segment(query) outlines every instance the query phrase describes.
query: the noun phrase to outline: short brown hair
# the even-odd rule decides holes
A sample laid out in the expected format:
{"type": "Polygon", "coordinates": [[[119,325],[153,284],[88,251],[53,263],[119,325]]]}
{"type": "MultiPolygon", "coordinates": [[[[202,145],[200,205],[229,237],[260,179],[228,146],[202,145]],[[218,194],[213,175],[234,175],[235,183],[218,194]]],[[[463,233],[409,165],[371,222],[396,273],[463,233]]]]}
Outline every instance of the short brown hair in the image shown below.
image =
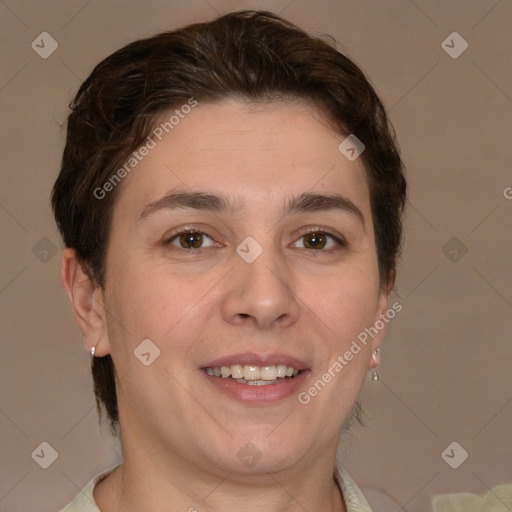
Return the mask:
{"type": "MultiPolygon", "coordinates": [[[[144,141],[162,114],[189,101],[214,102],[233,96],[255,101],[265,101],[289,98],[308,101],[326,117],[335,132],[345,136],[353,134],[366,146],[361,156],[368,180],[381,286],[393,278],[402,240],[402,215],[406,199],[406,183],[394,131],[375,91],[356,64],[323,39],[313,37],[277,15],[264,11],[240,11],[226,15],[207,23],[199,23],[128,44],[99,63],[81,86],[72,103],[67,125],[67,138],[60,171],[52,192],[53,212],[66,246],[74,248],[84,269],[96,285],[104,287],[104,266],[113,207],[119,186],[100,199],[94,194],[144,141]]],[[[92,370],[99,413],[103,404],[114,431],[119,419],[112,357],[93,358],[92,370]]]]}

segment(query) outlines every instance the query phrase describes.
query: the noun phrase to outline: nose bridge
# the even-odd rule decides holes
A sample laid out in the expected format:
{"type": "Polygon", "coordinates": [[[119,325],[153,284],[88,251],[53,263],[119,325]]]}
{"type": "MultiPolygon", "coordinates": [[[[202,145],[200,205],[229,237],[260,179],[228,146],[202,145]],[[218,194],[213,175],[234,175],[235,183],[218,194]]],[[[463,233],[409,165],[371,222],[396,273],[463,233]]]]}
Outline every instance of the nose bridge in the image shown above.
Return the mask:
{"type": "Polygon", "coordinates": [[[291,288],[291,274],[279,249],[267,234],[266,239],[263,233],[259,238],[265,241],[261,244],[254,238],[248,237],[238,246],[236,251],[230,291],[225,303],[225,313],[229,322],[238,322],[249,317],[261,328],[270,328],[277,320],[281,323],[292,323],[296,320],[298,313],[298,306],[291,288]]]}

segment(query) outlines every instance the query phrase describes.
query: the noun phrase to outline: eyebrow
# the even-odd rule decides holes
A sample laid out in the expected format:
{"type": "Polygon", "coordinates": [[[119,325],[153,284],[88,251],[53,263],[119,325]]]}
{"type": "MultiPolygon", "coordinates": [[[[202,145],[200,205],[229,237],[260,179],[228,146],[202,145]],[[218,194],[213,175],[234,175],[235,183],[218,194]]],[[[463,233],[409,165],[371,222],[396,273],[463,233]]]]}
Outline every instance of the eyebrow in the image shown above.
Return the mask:
{"type": "MultiPolygon", "coordinates": [[[[240,202],[232,200],[226,196],[208,192],[172,192],[146,206],[140,216],[141,220],[161,210],[192,209],[217,213],[228,212],[234,214],[242,209],[240,202]]],[[[285,209],[285,215],[295,213],[340,210],[356,217],[365,228],[365,221],[363,213],[349,198],[339,194],[332,194],[304,193],[299,196],[290,198],[285,209]]]]}

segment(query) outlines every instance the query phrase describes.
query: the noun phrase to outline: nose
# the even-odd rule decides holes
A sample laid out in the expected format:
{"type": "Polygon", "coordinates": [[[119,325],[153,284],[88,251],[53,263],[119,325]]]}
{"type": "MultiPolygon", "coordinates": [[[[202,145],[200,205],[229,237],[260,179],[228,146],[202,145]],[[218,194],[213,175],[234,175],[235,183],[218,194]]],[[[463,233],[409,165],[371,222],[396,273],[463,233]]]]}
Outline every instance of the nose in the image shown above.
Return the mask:
{"type": "Polygon", "coordinates": [[[294,324],[298,318],[300,307],[300,302],[293,289],[293,274],[290,268],[280,255],[278,250],[267,246],[256,259],[249,263],[237,254],[234,254],[234,267],[230,275],[230,281],[229,288],[222,306],[224,319],[229,323],[236,325],[252,324],[262,330],[269,330],[276,327],[286,327],[294,324]]]}

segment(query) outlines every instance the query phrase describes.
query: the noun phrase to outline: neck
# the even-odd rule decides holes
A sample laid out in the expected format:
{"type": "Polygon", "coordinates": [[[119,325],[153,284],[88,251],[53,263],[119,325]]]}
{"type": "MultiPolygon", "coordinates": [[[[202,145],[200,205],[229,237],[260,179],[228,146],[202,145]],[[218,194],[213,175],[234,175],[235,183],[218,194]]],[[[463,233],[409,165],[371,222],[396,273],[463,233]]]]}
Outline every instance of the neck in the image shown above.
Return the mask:
{"type": "Polygon", "coordinates": [[[181,510],[191,512],[237,512],[242,509],[246,512],[285,512],[301,510],[322,510],[326,512],[347,512],[341,494],[333,475],[334,457],[325,456],[295,464],[294,466],[274,473],[270,472],[246,475],[199,466],[151,443],[131,442],[124,437],[123,443],[124,463],[94,488],[94,499],[102,512],[133,512],[137,511],[154,512],[165,510],[181,510]]]}

